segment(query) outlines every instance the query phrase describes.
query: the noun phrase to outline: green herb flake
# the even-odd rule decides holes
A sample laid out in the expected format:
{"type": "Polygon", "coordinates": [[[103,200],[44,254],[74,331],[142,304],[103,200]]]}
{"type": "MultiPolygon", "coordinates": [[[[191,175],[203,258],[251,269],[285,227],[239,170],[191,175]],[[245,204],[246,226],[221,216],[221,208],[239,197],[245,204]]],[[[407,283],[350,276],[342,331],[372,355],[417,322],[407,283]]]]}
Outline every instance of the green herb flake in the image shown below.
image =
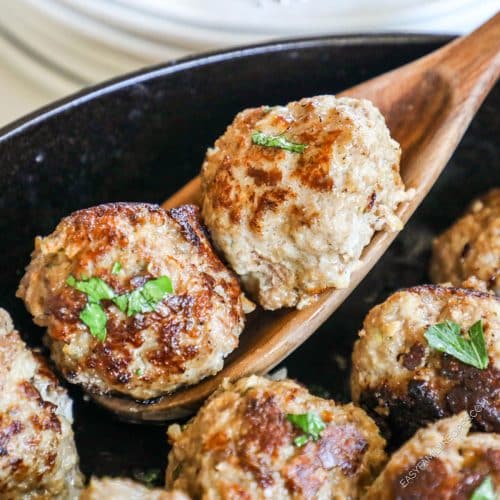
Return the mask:
{"type": "Polygon", "coordinates": [[[305,445],[309,440],[309,436],[302,434],[294,439],[294,443],[297,447],[301,447],[305,445]]]}
{"type": "Polygon", "coordinates": [[[143,294],[149,301],[154,302],[158,302],[162,300],[168,294],[173,294],[173,287],[170,278],[167,276],[162,276],[156,279],[148,281],[143,287],[143,294]]]}
{"type": "Polygon", "coordinates": [[[150,303],[142,293],[142,287],[133,291],[126,295],[128,301],[127,306],[127,316],[131,317],[138,313],[142,313],[151,312],[155,310],[154,305],[150,303]]]}
{"type": "Polygon", "coordinates": [[[117,296],[116,297],[112,299],[114,304],[123,312],[126,312],[128,305],[128,298],[127,294],[123,295],[117,296]]]}
{"type": "Polygon", "coordinates": [[[119,273],[122,269],[120,262],[119,263],[118,261],[113,264],[112,271],[111,271],[113,275],[115,275],[119,273]]]}
{"type": "Polygon", "coordinates": [[[251,137],[253,144],[267,147],[271,147],[283,149],[291,152],[298,153],[303,153],[308,146],[304,144],[295,143],[288,140],[282,135],[275,136],[266,134],[258,131],[253,133],[251,137]]]}
{"type": "Polygon", "coordinates": [[[462,335],[460,325],[449,320],[442,322],[428,328],[424,335],[430,346],[435,349],[453,356],[466,364],[471,365],[479,369],[483,369],[487,368],[489,361],[484,336],[482,320],[475,322],[468,331],[468,338],[462,335]]]}
{"type": "Polygon", "coordinates": [[[71,287],[75,288],[76,286],[77,281],[75,277],[73,275],[69,275],[67,279],[66,280],[66,284],[71,287]]]}
{"type": "Polygon", "coordinates": [[[135,469],[132,474],[134,479],[140,482],[149,487],[159,486],[161,477],[161,473],[159,469],[139,470],[135,469]]]}
{"type": "Polygon", "coordinates": [[[107,318],[106,314],[100,304],[93,302],[88,302],[79,315],[80,320],[89,328],[91,335],[95,337],[102,342],[106,339],[107,332],[106,328],[107,318]]]}
{"type": "Polygon", "coordinates": [[[487,476],[484,480],[474,491],[471,497],[471,500],[495,500],[497,497],[495,493],[492,478],[491,476],[487,476]]]}
{"type": "Polygon", "coordinates": [[[115,298],[115,293],[109,285],[100,278],[96,277],[92,277],[87,279],[79,280],[70,275],[65,282],[73,288],[87,295],[89,302],[99,303],[102,300],[109,300],[115,298]]]}
{"type": "Polygon", "coordinates": [[[137,369],[135,372],[136,375],[138,376],[142,376],[143,373],[141,369],[137,369]]]}
{"type": "MultiPolygon", "coordinates": [[[[141,287],[127,294],[117,295],[111,287],[100,278],[94,277],[78,280],[71,274],[66,281],[67,285],[87,295],[87,303],[80,315],[80,319],[89,329],[91,334],[101,341],[105,341],[107,333],[106,329],[107,319],[106,313],[100,304],[102,300],[112,300],[120,310],[130,317],[138,313],[152,312],[167,294],[173,293],[173,287],[169,276],[164,276],[148,281],[141,287]]],[[[121,268],[120,262],[114,262],[112,273],[120,272],[121,268]]]]}
{"type": "Polygon", "coordinates": [[[113,301],[122,312],[126,312],[129,317],[139,313],[143,313],[155,311],[159,303],[169,294],[173,293],[173,287],[169,276],[162,276],[158,278],[148,281],[141,287],[126,294],[114,298],[113,301]]]}
{"type": "Polygon", "coordinates": [[[319,415],[314,412],[310,412],[303,414],[287,414],[287,420],[297,427],[302,430],[305,434],[295,438],[294,443],[297,446],[303,446],[310,439],[316,441],[321,437],[321,433],[325,428],[325,424],[319,415]]]}

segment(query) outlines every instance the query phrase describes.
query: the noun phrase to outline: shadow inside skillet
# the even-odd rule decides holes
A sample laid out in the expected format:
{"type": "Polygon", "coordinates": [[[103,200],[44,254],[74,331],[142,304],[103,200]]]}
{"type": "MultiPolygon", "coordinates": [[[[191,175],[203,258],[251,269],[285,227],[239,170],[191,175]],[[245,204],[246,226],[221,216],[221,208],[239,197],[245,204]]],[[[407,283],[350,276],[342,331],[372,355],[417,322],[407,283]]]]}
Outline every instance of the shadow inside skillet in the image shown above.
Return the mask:
{"type": "MultiPolygon", "coordinates": [[[[60,218],[79,208],[117,200],[161,202],[198,172],[205,151],[232,120],[235,113],[248,106],[282,103],[304,96],[335,92],[421,56],[448,41],[448,37],[383,36],[379,37],[342,37],[276,44],[165,67],[92,95],[74,104],[66,104],[46,117],[25,126],[0,130],[0,231],[2,244],[0,304],[11,312],[17,326],[31,345],[40,345],[42,330],[35,327],[21,303],[14,294],[32,249],[34,235],[51,233],[60,218]]],[[[445,172],[407,226],[372,272],[328,322],[285,362],[290,375],[341,401],[348,401],[349,358],[356,334],[368,309],[398,288],[426,281],[430,242],[433,236],[453,220],[473,197],[500,183],[500,167],[496,152],[500,123],[499,114],[500,94],[498,85],[482,107],[445,172]]],[[[164,427],[135,426],[118,422],[110,415],[84,399],[79,388],[70,388],[75,404],[75,433],[84,473],[133,475],[133,470],[164,469],[167,450],[164,427]]]]}

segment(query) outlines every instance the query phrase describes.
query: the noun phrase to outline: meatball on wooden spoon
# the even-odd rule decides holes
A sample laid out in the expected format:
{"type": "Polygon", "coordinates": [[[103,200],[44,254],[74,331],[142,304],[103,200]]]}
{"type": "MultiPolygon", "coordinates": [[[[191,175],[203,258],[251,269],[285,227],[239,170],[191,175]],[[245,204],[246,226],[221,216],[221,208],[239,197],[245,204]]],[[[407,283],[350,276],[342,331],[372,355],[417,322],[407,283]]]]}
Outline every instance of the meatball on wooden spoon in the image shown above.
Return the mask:
{"type": "Polygon", "coordinates": [[[31,352],[14,329],[11,318],[5,310],[0,309],[0,498],[8,500],[21,499],[40,500],[77,498],[79,489],[84,485],[78,466],[78,458],[72,428],[72,402],[42,358],[31,352]]]}
{"type": "Polygon", "coordinates": [[[243,299],[237,279],[214,254],[200,223],[196,206],[184,206],[167,211],[157,206],[145,204],[117,203],[81,210],[63,219],[51,235],[36,240],[36,246],[18,291],[37,324],[47,328],[46,340],[53,360],[68,381],[80,384],[92,393],[117,393],[143,400],[170,393],[180,386],[194,383],[221,370],[224,358],[236,347],[244,324],[243,299]]]}
{"type": "Polygon", "coordinates": [[[397,231],[403,227],[395,212],[399,204],[412,198],[412,192],[406,193],[399,173],[400,147],[391,137],[382,115],[369,101],[342,97],[318,96],[271,108],[261,107],[240,112],[223,135],[207,153],[202,169],[202,216],[215,244],[238,275],[245,289],[263,308],[272,310],[284,307],[303,307],[317,300],[319,293],[330,288],[342,289],[347,287],[364,248],[378,230],[397,231]],[[287,141],[279,147],[270,147],[272,137],[286,137],[287,141]]]}

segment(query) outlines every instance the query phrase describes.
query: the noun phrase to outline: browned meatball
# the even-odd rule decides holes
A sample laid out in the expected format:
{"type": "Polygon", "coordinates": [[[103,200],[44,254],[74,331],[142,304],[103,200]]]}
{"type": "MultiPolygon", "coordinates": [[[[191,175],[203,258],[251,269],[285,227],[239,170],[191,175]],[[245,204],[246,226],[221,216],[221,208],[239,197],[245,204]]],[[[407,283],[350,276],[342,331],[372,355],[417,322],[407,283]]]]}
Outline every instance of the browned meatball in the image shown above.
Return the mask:
{"type": "Polygon", "coordinates": [[[180,491],[167,491],[159,489],[150,489],[129,479],[113,478],[104,478],[100,479],[92,478],[88,487],[81,493],[80,500],[189,500],[189,497],[180,491]]]}
{"type": "Polygon", "coordinates": [[[437,283],[450,282],[455,285],[459,285],[462,281],[474,276],[486,282],[489,288],[500,296],[500,188],[492,190],[484,196],[474,201],[464,215],[434,241],[432,258],[430,271],[433,281],[437,283]]]}
{"type": "Polygon", "coordinates": [[[5,310],[0,309],[0,498],[4,500],[24,499],[39,500],[75,498],[82,483],[72,429],[72,403],[65,391],[41,358],[34,355],[26,346],[13,326],[10,316],[5,310]]]}
{"type": "Polygon", "coordinates": [[[81,210],[63,219],[51,235],[36,239],[36,247],[18,292],[38,325],[47,327],[47,338],[54,362],[69,381],[81,384],[91,391],[103,393],[115,391],[140,399],[152,398],[172,391],[183,384],[192,384],[222,369],[224,359],[236,346],[244,323],[243,300],[237,280],[213,252],[199,219],[198,209],[191,205],[166,211],[156,205],[125,203],[115,203],[81,210]],[[90,321],[82,316],[87,308],[96,306],[96,298],[75,288],[83,283],[98,294],[100,311],[91,311],[90,321]],[[101,322],[97,333],[91,331],[93,319],[105,322],[104,333],[101,322]],[[157,288],[158,280],[162,281],[162,288],[157,288]],[[169,279],[173,289],[168,290],[169,279]]]}
{"type": "Polygon", "coordinates": [[[168,434],[173,446],[169,456],[166,481],[168,486],[185,490],[195,498],[216,499],[249,499],[335,499],[356,498],[373,479],[385,462],[384,443],[374,422],[360,409],[351,404],[343,405],[313,396],[303,387],[289,380],[272,381],[262,377],[252,376],[232,384],[226,381],[184,428],[174,425],[169,428],[168,434]],[[315,438],[292,422],[292,418],[307,418],[321,421],[323,428],[315,438]]]}
{"type": "Polygon", "coordinates": [[[397,438],[406,437],[428,422],[466,410],[471,411],[478,405],[482,408],[474,420],[474,428],[490,432],[500,432],[500,299],[491,294],[475,290],[429,285],[424,285],[396,292],[381,304],[373,308],[366,317],[354,349],[351,383],[353,399],[358,402],[392,430],[397,438]],[[448,320],[461,326],[463,335],[477,320],[482,320],[487,353],[489,360],[488,366],[483,369],[464,363],[455,357],[432,348],[424,335],[430,326],[442,323],[448,320]]]}
{"type": "Polygon", "coordinates": [[[423,500],[443,499],[468,500],[483,483],[491,481],[491,489],[497,499],[500,492],[500,435],[484,433],[480,434],[469,434],[470,421],[466,411],[456,416],[441,420],[418,431],[416,435],[393,454],[383,471],[364,496],[364,500],[416,499],[423,500]]]}
{"type": "Polygon", "coordinates": [[[247,109],[238,114],[226,131],[207,152],[201,173],[203,217],[215,243],[240,278],[245,289],[266,309],[286,307],[302,307],[313,301],[319,293],[329,288],[347,288],[351,274],[359,263],[361,254],[375,232],[380,230],[395,231],[403,227],[396,213],[398,205],[409,198],[399,174],[400,147],[391,137],[382,115],[369,101],[328,95],[302,99],[282,106],[247,109]],[[293,150],[263,145],[260,139],[272,136],[279,142],[290,141],[300,148],[293,150]]]}

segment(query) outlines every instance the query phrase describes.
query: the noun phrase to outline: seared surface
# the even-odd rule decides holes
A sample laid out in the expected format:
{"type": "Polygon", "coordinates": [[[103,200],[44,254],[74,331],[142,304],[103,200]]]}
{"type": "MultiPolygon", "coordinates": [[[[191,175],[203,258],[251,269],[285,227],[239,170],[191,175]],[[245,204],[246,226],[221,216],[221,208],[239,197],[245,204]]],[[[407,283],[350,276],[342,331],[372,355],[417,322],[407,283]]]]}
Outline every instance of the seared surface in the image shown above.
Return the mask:
{"type": "Polygon", "coordinates": [[[289,380],[279,382],[253,376],[231,384],[227,382],[212,396],[185,428],[173,424],[167,432],[172,444],[166,478],[167,486],[185,490],[195,498],[240,498],[249,499],[276,498],[285,499],[292,498],[343,499],[350,496],[357,497],[372,480],[385,462],[384,442],[374,422],[360,409],[352,405],[337,405],[332,401],[313,396],[303,387],[289,380]],[[302,447],[297,447],[292,441],[303,432],[288,421],[286,414],[301,414],[315,411],[327,425],[317,442],[310,441],[302,447]]]}
{"type": "Polygon", "coordinates": [[[10,316],[5,310],[0,309],[0,498],[6,500],[23,498],[36,500],[56,498],[61,499],[75,498],[78,488],[82,486],[82,479],[78,467],[78,460],[72,429],[72,404],[64,389],[58,385],[57,380],[41,358],[36,357],[26,346],[13,326],[10,316]]]}
{"type": "Polygon", "coordinates": [[[306,305],[320,292],[330,287],[345,288],[364,248],[377,230],[399,230],[402,226],[394,211],[399,203],[407,198],[399,173],[400,147],[391,137],[380,112],[368,101],[328,96],[318,96],[271,108],[264,107],[246,110],[238,114],[223,136],[217,140],[213,149],[209,149],[202,169],[203,217],[215,243],[232,267],[240,276],[245,289],[266,309],[306,305]],[[253,144],[250,136],[257,131],[272,135],[282,135],[291,142],[308,145],[302,154],[253,144]]]}
{"type": "Polygon", "coordinates": [[[489,288],[500,296],[500,188],[492,190],[485,195],[472,202],[467,212],[433,242],[433,255],[430,271],[433,281],[437,283],[444,282],[450,282],[455,285],[459,285],[465,279],[474,276],[486,282],[489,288]]]}
{"type": "Polygon", "coordinates": [[[386,301],[372,309],[367,316],[354,348],[351,381],[353,399],[374,415],[393,432],[397,440],[411,435],[420,427],[431,421],[466,410],[471,411],[478,405],[482,407],[473,420],[473,428],[490,432],[500,432],[500,299],[491,294],[475,290],[431,285],[410,288],[394,293],[386,301]],[[489,358],[489,366],[483,370],[465,364],[453,357],[430,348],[424,335],[429,326],[449,319],[457,323],[466,331],[478,319],[482,319],[489,358]]]}
{"type": "Polygon", "coordinates": [[[190,500],[184,493],[177,491],[168,492],[160,489],[150,489],[129,479],[121,478],[92,478],[88,487],[82,493],[79,500],[190,500]]]}
{"type": "Polygon", "coordinates": [[[227,270],[212,250],[198,217],[198,209],[193,206],[184,206],[167,212],[155,205],[124,203],[115,203],[81,210],[63,219],[51,235],[36,239],[32,260],[21,282],[18,292],[38,325],[47,327],[47,339],[53,359],[69,382],[81,384],[90,390],[103,393],[115,391],[140,399],[148,399],[174,390],[181,385],[194,383],[222,369],[224,357],[236,347],[244,321],[241,292],[235,276],[227,270]],[[101,278],[118,293],[122,294],[136,289],[149,280],[166,275],[172,280],[174,293],[168,296],[151,312],[127,317],[110,300],[103,303],[108,320],[106,341],[102,342],[92,336],[78,317],[87,300],[85,295],[65,284],[69,275],[101,278]],[[112,270],[115,262],[121,263],[121,271],[113,275],[112,270]]]}
{"type": "Polygon", "coordinates": [[[500,491],[500,435],[491,433],[477,434],[468,434],[471,423],[465,411],[459,415],[444,419],[419,430],[417,434],[392,455],[384,470],[369,489],[364,499],[369,500],[386,500],[409,498],[425,500],[438,499],[469,500],[474,490],[490,475],[496,492],[500,491]]]}

